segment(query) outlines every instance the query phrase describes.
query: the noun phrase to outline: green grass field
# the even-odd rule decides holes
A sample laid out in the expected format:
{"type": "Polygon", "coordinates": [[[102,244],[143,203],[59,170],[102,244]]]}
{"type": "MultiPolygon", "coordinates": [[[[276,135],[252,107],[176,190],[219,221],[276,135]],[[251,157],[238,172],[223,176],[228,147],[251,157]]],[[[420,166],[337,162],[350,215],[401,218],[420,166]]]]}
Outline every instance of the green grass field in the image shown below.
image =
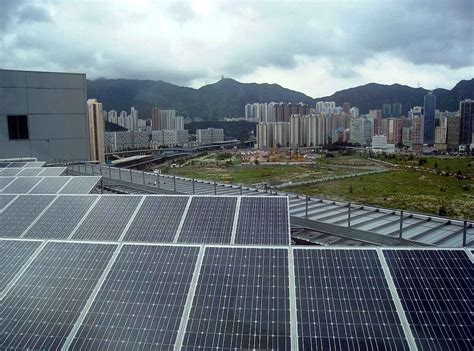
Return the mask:
{"type": "Polygon", "coordinates": [[[285,191],[294,192],[337,200],[353,201],[358,203],[413,211],[431,214],[439,214],[451,217],[474,219],[474,182],[470,180],[458,180],[453,178],[436,175],[430,173],[401,170],[328,182],[319,183],[307,186],[284,188],[285,191]]]}
{"type": "Polygon", "coordinates": [[[224,164],[220,166],[204,164],[187,165],[183,167],[161,169],[166,174],[172,174],[189,178],[205,179],[219,182],[249,185],[266,182],[272,185],[276,185],[291,181],[293,182],[310,180],[328,177],[335,175],[350,173],[352,170],[320,168],[307,166],[293,165],[271,165],[273,166],[257,165],[243,166],[237,165],[228,165],[224,164]]]}

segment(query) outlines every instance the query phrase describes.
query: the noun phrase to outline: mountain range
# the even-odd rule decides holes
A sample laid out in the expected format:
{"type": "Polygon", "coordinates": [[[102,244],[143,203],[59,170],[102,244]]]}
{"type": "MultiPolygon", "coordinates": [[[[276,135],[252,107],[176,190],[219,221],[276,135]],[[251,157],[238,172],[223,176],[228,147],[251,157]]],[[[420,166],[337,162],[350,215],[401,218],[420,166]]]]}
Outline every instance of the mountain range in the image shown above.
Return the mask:
{"type": "MultiPolygon", "coordinates": [[[[415,88],[399,84],[387,85],[372,83],[339,91],[330,96],[313,98],[302,93],[285,88],[277,84],[242,83],[230,78],[224,78],[215,83],[204,86],[198,89],[183,87],[162,81],[122,79],[113,79],[99,78],[95,80],[87,80],[87,92],[88,98],[96,98],[102,102],[104,110],[130,111],[130,107],[134,106],[139,112],[139,118],[151,118],[151,108],[156,106],[163,109],[177,109],[177,114],[191,119],[218,120],[226,118],[244,117],[244,104],[258,102],[290,102],[294,103],[303,102],[312,106],[318,101],[335,101],[338,106],[342,106],[344,102],[349,102],[351,106],[357,106],[362,114],[368,113],[369,109],[381,109],[383,103],[398,102],[402,103],[402,112],[405,116],[412,106],[423,106],[423,97],[427,94],[428,90],[421,88],[415,88]]],[[[458,82],[451,90],[443,89],[436,89],[432,91],[437,96],[437,108],[442,111],[456,111],[459,107],[459,101],[467,98],[474,99],[474,78],[458,82]]]]}

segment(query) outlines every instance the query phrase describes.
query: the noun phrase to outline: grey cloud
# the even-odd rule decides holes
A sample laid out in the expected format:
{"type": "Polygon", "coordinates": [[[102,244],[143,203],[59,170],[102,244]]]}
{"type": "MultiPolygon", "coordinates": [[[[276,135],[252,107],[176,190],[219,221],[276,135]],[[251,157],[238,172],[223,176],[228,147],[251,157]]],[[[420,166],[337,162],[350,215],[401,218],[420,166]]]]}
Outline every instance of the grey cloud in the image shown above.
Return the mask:
{"type": "Polygon", "coordinates": [[[170,16],[178,21],[183,22],[185,22],[193,20],[197,18],[197,16],[190,5],[190,3],[183,1],[173,1],[172,3],[168,5],[168,7],[167,11],[170,16]]]}
{"type": "Polygon", "coordinates": [[[36,6],[30,5],[25,7],[24,7],[19,11],[18,16],[18,22],[22,23],[27,22],[53,22],[51,17],[48,11],[44,8],[36,6]]]}

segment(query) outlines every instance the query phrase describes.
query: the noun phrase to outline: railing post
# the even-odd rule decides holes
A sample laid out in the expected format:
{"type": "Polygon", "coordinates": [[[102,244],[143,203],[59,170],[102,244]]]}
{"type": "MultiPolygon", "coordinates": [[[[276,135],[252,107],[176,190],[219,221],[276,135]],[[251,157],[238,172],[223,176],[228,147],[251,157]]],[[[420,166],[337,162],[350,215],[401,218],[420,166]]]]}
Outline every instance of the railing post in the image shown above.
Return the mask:
{"type": "Polygon", "coordinates": [[[195,192],[195,181],[193,177],[192,179],[192,193],[194,196],[195,192]]]}
{"type": "Polygon", "coordinates": [[[145,173],[146,172],[142,171],[143,183],[143,185],[146,185],[145,177],[145,173]]]}
{"type": "Polygon", "coordinates": [[[157,174],[157,186],[159,190],[160,188],[160,176],[158,172],[157,174]]]}
{"type": "Polygon", "coordinates": [[[174,192],[176,192],[176,177],[174,174],[173,178],[174,186],[174,192]]]}
{"type": "Polygon", "coordinates": [[[109,173],[109,178],[112,179],[111,170],[111,166],[109,165],[108,167],[109,171],[108,169],[109,173]]]}
{"type": "Polygon", "coordinates": [[[404,216],[404,212],[402,209],[400,212],[400,219],[399,234],[399,238],[402,238],[403,232],[403,226],[404,216]]]}
{"type": "Polygon", "coordinates": [[[351,202],[349,202],[348,205],[348,228],[352,227],[351,226],[351,202]]]}
{"type": "Polygon", "coordinates": [[[463,234],[462,243],[462,247],[465,247],[467,243],[467,220],[464,220],[463,227],[463,234]]]}
{"type": "Polygon", "coordinates": [[[217,185],[215,181],[214,182],[214,195],[217,195],[217,185]]]}
{"type": "Polygon", "coordinates": [[[102,177],[102,167],[100,163],[99,165],[99,172],[102,177]]]}
{"type": "Polygon", "coordinates": [[[307,196],[305,196],[305,218],[308,219],[308,209],[309,197],[307,196]]]}
{"type": "Polygon", "coordinates": [[[242,185],[240,185],[240,195],[244,194],[243,193],[242,185]]]}
{"type": "Polygon", "coordinates": [[[121,167],[118,167],[119,176],[119,180],[121,180],[121,167]]]}
{"type": "Polygon", "coordinates": [[[100,182],[101,194],[105,193],[104,192],[103,190],[104,190],[103,184],[103,180],[102,176],[100,182]]]}
{"type": "Polygon", "coordinates": [[[132,170],[130,167],[130,182],[133,183],[133,177],[132,170]]]}

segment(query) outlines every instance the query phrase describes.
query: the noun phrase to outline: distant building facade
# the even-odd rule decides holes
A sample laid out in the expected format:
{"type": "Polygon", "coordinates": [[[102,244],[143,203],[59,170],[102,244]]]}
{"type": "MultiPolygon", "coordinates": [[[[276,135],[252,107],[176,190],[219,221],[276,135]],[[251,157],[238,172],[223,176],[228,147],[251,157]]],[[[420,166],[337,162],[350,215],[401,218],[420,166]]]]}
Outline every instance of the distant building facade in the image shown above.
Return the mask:
{"type": "Polygon", "coordinates": [[[88,118],[89,132],[90,138],[89,137],[90,152],[90,160],[94,161],[105,162],[104,139],[104,123],[102,109],[102,104],[95,99],[87,99],[88,118]]]}
{"type": "Polygon", "coordinates": [[[460,114],[459,137],[459,145],[468,145],[473,143],[474,123],[474,100],[467,99],[460,102],[460,114]]]}
{"type": "Polygon", "coordinates": [[[224,139],[224,133],[223,129],[209,128],[205,129],[197,129],[196,132],[196,137],[198,144],[202,145],[207,144],[209,144],[217,142],[222,142],[224,139]]]}
{"type": "Polygon", "coordinates": [[[435,130],[435,120],[436,100],[436,96],[430,91],[424,98],[424,105],[423,128],[423,144],[427,144],[430,145],[434,144],[435,130]]]}

